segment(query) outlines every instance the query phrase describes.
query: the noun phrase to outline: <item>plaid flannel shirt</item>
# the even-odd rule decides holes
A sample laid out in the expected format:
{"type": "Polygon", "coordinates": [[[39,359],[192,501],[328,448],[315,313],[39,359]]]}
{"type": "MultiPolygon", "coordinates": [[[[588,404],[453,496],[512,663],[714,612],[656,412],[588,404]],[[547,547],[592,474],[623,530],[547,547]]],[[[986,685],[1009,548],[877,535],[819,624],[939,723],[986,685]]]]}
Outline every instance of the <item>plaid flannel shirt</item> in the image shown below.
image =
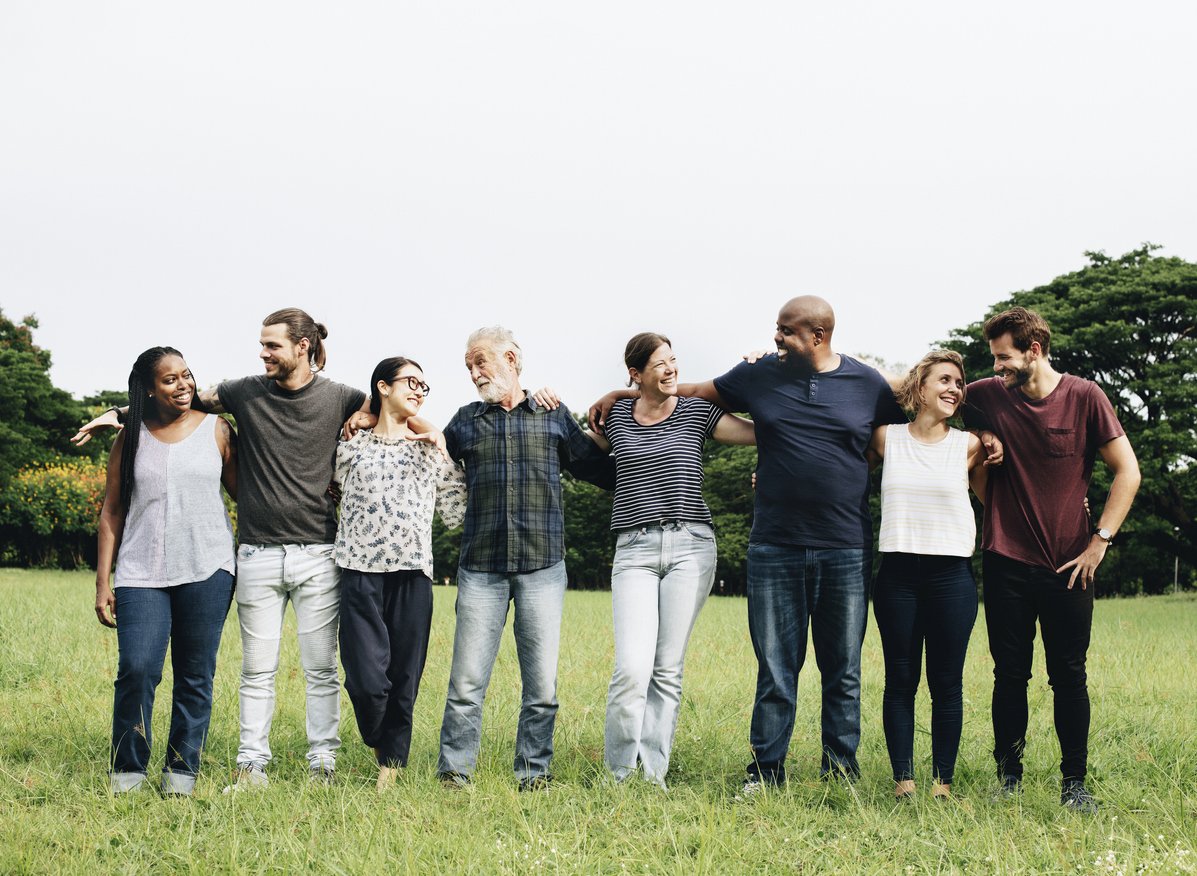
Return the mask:
{"type": "Polygon", "coordinates": [[[448,450],[453,459],[464,462],[468,491],[460,565],[469,570],[512,573],[528,572],[554,565],[564,558],[563,516],[560,477],[563,468],[575,476],[609,490],[614,488],[614,462],[583,433],[564,404],[553,411],[539,406],[530,395],[508,413],[500,405],[477,402],[461,407],[444,430],[448,450]]]}

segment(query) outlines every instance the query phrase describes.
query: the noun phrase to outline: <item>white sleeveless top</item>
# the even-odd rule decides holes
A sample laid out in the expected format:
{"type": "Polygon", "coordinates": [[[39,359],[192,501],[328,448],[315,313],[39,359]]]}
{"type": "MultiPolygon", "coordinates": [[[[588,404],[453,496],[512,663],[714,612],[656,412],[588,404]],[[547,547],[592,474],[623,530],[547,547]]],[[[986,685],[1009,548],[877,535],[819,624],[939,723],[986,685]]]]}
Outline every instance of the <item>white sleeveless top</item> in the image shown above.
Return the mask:
{"type": "Polygon", "coordinates": [[[206,415],[190,436],[176,443],[165,443],[154,437],[142,423],[134,465],[134,485],[117,559],[115,587],[161,588],[205,580],[221,569],[234,573],[235,563],[232,528],[220,494],[223,462],[215,436],[216,415],[206,415]]]}
{"type": "Polygon", "coordinates": [[[923,444],[910,436],[908,423],[887,426],[885,443],[881,492],[882,518],[879,539],[879,551],[929,555],[969,557],[973,554],[976,538],[975,519],[968,492],[967,462],[969,434],[952,428],[944,439],[934,444],[923,444]]]}

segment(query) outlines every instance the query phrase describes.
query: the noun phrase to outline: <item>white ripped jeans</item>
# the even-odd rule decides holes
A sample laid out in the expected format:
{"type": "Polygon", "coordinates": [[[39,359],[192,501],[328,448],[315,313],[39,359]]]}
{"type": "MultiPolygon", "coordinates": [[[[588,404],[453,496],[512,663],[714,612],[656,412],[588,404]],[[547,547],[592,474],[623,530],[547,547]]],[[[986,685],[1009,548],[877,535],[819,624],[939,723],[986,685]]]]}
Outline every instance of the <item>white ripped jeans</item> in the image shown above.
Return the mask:
{"type": "Polygon", "coordinates": [[[334,768],[339,739],[339,681],[336,654],[340,597],[339,572],[333,560],[333,545],[280,545],[261,546],[242,544],[238,550],[236,597],[243,652],[239,697],[240,713],[240,742],[237,759],[239,765],[257,764],[264,767],[271,759],[269,736],[275,705],[275,676],[278,670],[282,627],[287,601],[293,605],[297,621],[300,656],[306,682],[306,727],[309,744],[307,756],[310,767],[334,768]]]}

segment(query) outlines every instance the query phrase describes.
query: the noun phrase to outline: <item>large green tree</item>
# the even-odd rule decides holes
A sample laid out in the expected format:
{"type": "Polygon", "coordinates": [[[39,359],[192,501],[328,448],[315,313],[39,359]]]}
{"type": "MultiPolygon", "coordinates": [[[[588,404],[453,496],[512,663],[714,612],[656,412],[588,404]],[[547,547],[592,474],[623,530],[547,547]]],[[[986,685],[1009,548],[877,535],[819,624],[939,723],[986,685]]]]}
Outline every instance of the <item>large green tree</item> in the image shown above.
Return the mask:
{"type": "MultiPolygon", "coordinates": [[[[1159,247],[1147,244],[1116,259],[1099,252],[1086,252],[1090,264],[1033,289],[1017,292],[992,307],[985,318],[1017,304],[1039,312],[1052,328],[1050,355],[1056,369],[1096,381],[1111,399],[1137,455],[1144,480],[1116,549],[1107,556],[1101,579],[1122,592],[1157,592],[1172,584],[1174,557],[1187,567],[1189,578],[1197,562],[1197,393],[1197,264],[1154,254],[1159,247]]],[[[948,346],[964,354],[970,377],[989,373],[993,362],[981,332],[982,321],[953,332],[948,346]]],[[[1099,462],[1089,497],[1096,517],[1109,485],[1109,472],[1099,462]]]]}
{"type": "Polygon", "coordinates": [[[98,455],[101,447],[78,449],[70,444],[69,438],[84,420],[85,407],[68,393],[54,386],[49,375],[51,357],[49,352],[33,343],[33,330],[39,326],[34,316],[27,316],[19,322],[8,319],[0,309],[0,488],[7,484],[20,469],[32,464],[49,462],[59,456],[98,455]]]}

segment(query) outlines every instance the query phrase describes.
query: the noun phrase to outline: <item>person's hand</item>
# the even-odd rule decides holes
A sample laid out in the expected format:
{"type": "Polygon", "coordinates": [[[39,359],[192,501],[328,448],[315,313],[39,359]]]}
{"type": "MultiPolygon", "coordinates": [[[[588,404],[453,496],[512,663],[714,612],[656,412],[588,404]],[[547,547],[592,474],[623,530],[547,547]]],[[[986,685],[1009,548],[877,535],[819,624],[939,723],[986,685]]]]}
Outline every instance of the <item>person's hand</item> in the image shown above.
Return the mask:
{"type": "Polygon", "coordinates": [[[342,496],[341,488],[339,483],[331,480],[325,492],[333,499],[335,504],[340,504],[342,496]]]}
{"type": "Polygon", "coordinates": [[[769,355],[777,352],[776,348],[762,348],[745,353],[742,357],[745,362],[752,364],[769,355]]]}
{"type": "Polygon", "coordinates": [[[343,427],[342,434],[343,440],[348,441],[359,431],[366,428],[372,428],[377,424],[378,418],[371,414],[365,411],[357,411],[348,418],[343,427]]]}
{"type": "Polygon", "coordinates": [[[92,438],[94,433],[104,428],[115,428],[119,430],[123,428],[117,419],[117,414],[110,409],[83,425],[70,441],[77,446],[83,446],[92,438]]]}
{"type": "Polygon", "coordinates": [[[637,399],[641,396],[638,390],[616,390],[606,394],[593,404],[588,411],[588,423],[591,431],[602,433],[606,418],[616,401],[625,398],[637,399]]]}
{"type": "Polygon", "coordinates": [[[95,609],[99,622],[103,625],[110,628],[116,628],[116,602],[114,593],[110,586],[107,582],[97,581],[97,587],[95,609]]]}
{"type": "Polygon", "coordinates": [[[751,474],[751,488],[755,492],[757,484],[757,472],[754,470],[751,474]]]}
{"type": "Polygon", "coordinates": [[[984,431],[979,436],[982,443],[987,454],[983,464],[986,466],[997,466],[1002,464],[1004,459],[1004,448],[1002,442],[992,432],[984,431]]]}
{"type": "Polygon", "coordinates": [[[443,431],[435,429],[428,430],[430,431],[419,433],[413,433],[410,440],[431,443],[438,449],[446,460],[452,461],[447,450],[447,444],[443,431]]]}
{"type": "Polygon", "coordinates": [[[1071,590],[1079,576],[1082,590],[1087,589],[1088,584],[1093,582],[1096,570],[1102,561],[1108,548],[1108,543],[1099,537],[1094,535],[1083,553],[1076,558],[1057,569],[1056,573],[1061,574],[1071,567],[1072,571],[1067,587],[1071,590]]]}
{"type": "Polygon", "coordinates": [[[549,410],[555,410],[561,405],[561,401],[559,397],[551,387],[546,386],[537,390],[532,395],[538,405],[549,410]]]}

